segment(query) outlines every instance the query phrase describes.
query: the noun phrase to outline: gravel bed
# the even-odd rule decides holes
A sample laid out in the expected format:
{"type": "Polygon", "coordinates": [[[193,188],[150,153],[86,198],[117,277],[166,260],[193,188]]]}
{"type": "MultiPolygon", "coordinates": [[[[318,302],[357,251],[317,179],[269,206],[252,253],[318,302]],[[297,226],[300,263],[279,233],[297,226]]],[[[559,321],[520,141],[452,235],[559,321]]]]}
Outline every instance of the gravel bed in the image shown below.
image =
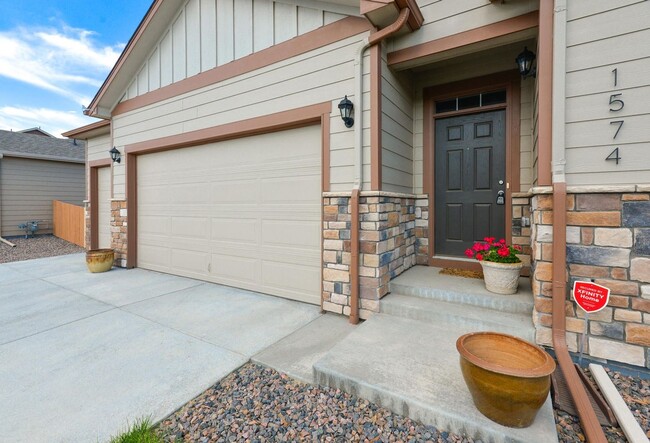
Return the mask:
{"type": "MultiPolygon", "coordinates": [[[[619,372],[605,368],[609,377],[632,412],[635,418],[650,439],[650,381],[633,377],[623,375],[619,372]]],[[[555,409],[555,415],[559,438],[560,442],[583,442],[586,440],[579,422],[578,418],[565,412],[555,409]]],[[[625,443],[627,440],[622,430],[618,427],[603,427],[608,442],[620,442],[625,443]]],[[[591,378],[590,369],[585,369],[585,373],[591,378]]]]}
{"type": "MultiPolygon", "coordinates": [[[[367,401],[335,389],[304,384],[272,369],[248,363],[219,382],[160,423],[158,430],[165,442],[272,442],[297,441],[342,442],[353,441],[376,442],[455,442],[480,443],[471,438],[437,430],[435,427],[423,425],[367,401]]],[[[610,376],[646,432],[650,432],[650,389],[648,381],[626,376],[607,370],[610,376]]],[[[560,411],[555,411],[559,442],[581,442],[585,441],[577,418],[560,411]]],[[[626,442],[625,438],[620,428],[604,428],[608,442],[626,442]]]]}
{"type": "Polygon", "coordinates": [[[70,254],[84,252],[83,248],[52,235],[40,235],[25,239],[24,237],[10,238],[9,241],[17,246],[13,248],[0,242],[0,263],[5,263],[32,259],[57,256],[70,254]]]}

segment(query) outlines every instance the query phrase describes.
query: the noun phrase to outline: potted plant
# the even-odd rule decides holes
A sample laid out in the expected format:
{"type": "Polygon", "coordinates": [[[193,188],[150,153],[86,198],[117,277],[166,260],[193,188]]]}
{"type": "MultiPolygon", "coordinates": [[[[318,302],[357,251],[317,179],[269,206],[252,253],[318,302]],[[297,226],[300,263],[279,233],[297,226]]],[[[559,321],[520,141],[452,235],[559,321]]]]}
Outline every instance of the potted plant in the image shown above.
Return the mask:
{"type": "Polygon", "coordinates": [[[486,287],[488,291],[500,294],[512,294],[516,293],[519,281],[519,277],[523,264],[517,255],[523,250],[519,245],[509,246],[503,238],[496,242],[495,237],[486,237],[483,242],[476,242],[472,248],[468,248],[465,252],[466,256],[477,259],[480,263],[483,269],[484,279],[486,287]]]}

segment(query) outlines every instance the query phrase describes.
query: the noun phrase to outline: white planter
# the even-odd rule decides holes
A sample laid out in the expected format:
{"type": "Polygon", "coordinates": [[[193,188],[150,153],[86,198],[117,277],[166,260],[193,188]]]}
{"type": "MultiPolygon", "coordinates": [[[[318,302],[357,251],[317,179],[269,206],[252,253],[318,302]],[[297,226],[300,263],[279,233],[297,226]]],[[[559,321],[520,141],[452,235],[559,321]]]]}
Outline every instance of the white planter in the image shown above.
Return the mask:
{"type": "Polygon", "coordinates": [[[520,271],[523,267],[523,263],[500,263],[485,261],[480,261],[483,271],[485,284],[488,291],[499,294],[513,294],[517,292],[518,285],[519,281],[520,271]]]}

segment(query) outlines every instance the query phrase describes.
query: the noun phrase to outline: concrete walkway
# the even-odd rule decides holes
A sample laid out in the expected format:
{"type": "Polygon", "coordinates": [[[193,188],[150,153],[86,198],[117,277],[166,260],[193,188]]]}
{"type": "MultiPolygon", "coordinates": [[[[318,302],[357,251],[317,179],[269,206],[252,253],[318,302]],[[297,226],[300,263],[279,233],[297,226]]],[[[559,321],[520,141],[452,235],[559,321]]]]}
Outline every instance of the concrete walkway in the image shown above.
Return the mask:
{"type": "Polygon", "coordinates": [[[203,282],[139,269],[127,270],[117,269],[101,274],[91,274],[86,269],[83,253],[0,265],[0,440],[15,442],[103,442],[139,417],[149,416],[155,421],[161,419],[270,346],[320,317],[318,307],[203,282]]]}

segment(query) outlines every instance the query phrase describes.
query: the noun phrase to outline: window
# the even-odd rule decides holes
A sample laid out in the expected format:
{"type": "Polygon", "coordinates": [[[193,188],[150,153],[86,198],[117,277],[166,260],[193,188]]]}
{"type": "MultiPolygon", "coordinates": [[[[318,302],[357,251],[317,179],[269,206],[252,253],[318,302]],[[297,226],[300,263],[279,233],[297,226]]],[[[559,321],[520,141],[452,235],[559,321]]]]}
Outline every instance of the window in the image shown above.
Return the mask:
{"type": "Polygon", "coordinates": [[[506,90],[499,90],[495,91],[486,92],[469,96],[457,97],[435,102],[435,113],[441,113],[452,112],[457,111],[494,105],[501,104],[506,102],[506,90]]]}

